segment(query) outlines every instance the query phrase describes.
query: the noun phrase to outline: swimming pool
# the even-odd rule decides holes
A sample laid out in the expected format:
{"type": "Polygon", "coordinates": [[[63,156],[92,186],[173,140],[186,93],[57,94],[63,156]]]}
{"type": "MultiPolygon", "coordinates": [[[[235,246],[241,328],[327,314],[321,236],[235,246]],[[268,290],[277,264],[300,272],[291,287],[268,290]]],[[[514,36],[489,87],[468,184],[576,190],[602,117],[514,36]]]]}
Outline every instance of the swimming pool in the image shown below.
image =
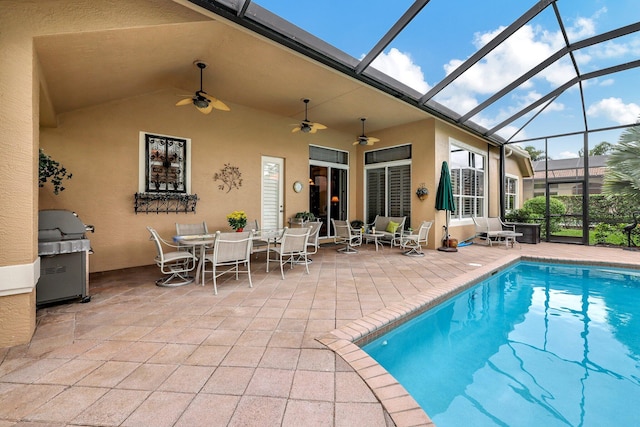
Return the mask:
{"type": "Polygon", "coordinates": [[[438,427],[495,425],[514,426],[609,426],[639,425],[640,417],[635,406],[640,400],[640,271],[604,267],[520,262],[432,309],[364,346],[364,350],[397,379],[417,401],[438,427]]]}

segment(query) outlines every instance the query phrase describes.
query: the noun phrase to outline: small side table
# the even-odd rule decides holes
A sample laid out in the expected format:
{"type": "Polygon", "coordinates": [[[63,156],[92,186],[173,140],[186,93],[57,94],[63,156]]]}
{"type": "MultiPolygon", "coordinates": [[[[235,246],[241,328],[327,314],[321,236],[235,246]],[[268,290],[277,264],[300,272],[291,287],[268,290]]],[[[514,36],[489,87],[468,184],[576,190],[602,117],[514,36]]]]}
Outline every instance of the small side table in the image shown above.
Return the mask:
{"type": "Polygon", "coordinates": [[[515,239],[518,237],[522,237],[524,233],[520,233],[511,231],[502,231],[497,234],[499,238],[503,239],[505,243],[505,248],[509,249],[509,245],[514,248],[515,243],[521,244],[515,239]]]}
{"type": "Polygon", "coordinates": [[[376,250],[377,251],[378,251],[378,247],[383,247],[382,243],[377,240],[385,235],[382,233],[366,233],[363,235],[365,239],[366,244],[367,242],[368,244],[370,240],[373,240],[375,244],[376,250]]]}

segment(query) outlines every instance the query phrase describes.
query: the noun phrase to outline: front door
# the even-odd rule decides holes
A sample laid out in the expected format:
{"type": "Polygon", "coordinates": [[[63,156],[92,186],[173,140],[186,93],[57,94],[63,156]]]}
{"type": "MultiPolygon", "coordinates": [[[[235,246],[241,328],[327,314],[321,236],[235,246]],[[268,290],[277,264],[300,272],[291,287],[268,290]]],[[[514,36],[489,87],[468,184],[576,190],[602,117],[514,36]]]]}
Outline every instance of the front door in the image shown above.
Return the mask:
{"type": "Polygon", "coordinates": [[[260,229],[275,229],[283,227],[283,174],[284,160],[281,158],[262,156],[262,177],[261,220],[260,229]]]}

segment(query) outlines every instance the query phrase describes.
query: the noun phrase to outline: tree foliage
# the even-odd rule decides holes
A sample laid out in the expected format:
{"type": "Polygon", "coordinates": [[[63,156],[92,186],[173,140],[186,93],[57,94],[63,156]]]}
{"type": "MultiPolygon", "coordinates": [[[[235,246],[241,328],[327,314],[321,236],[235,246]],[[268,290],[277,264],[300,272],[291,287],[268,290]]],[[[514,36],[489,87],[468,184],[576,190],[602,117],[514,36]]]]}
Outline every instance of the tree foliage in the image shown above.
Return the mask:
{"type": "MultiPolygon", "coordinates": [[[[594,156],[605,155],[609,153],[613,149],[614,145],[606,141],[602,141],[589,151],[589,156],[594,156]]],[[[580,158],[584,156],[584,151],[582,147],[578,153],[580,158]]]]}
{"type": "Polygon", "coordinates": [[[524,147],[524,150],[528,152],[532,161],[542,160],[546,158],[547,157],[545,154],[544,150],[539,150],[534,147],[529,145],[524,147]]]}
{"type": "Polygon", "coordinates": [[[604,180],[603,191],[606,194],[620,194],[628,197],[629,202],[633,203],[636,207],[640,206],[640,126],[636,126],[626,129],[621,135],[618,144],[612,148],[607,162],[607,169],[604,180]]]}

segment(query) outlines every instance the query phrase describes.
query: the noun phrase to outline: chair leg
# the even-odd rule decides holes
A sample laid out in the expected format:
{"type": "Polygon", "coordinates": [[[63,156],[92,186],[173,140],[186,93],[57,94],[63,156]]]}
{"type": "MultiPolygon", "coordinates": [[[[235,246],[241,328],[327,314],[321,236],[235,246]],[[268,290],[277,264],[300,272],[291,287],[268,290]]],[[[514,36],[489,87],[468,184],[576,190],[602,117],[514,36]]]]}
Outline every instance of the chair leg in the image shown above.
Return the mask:
{"type": "Polygon", "coordinates": [[[215,263],[213,263],[212,272],[213,281],[214,289],[214,295],[217,295],[217,283],[216,268],[215,263]]]}

